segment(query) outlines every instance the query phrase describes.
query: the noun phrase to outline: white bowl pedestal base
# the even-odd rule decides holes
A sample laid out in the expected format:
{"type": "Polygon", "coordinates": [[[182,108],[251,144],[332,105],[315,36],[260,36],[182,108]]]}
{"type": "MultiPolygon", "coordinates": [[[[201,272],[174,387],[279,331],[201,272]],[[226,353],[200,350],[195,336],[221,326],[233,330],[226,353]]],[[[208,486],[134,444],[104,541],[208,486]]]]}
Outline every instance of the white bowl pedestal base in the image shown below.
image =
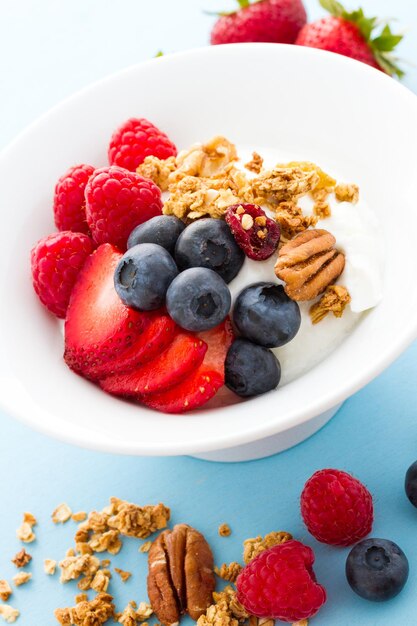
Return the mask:
{"type": "Polygon", "coordinates": [[[342,402],[336,406],[308,421],[278,434],[246,444],[234,447],[211,452],[193,455],[192,456],[199,459],[216,462],[240,462],[261,459],[278,453],[288,449],[300,443],[314,434],[324,426],[337,412],[342,405],[342,402]]]}

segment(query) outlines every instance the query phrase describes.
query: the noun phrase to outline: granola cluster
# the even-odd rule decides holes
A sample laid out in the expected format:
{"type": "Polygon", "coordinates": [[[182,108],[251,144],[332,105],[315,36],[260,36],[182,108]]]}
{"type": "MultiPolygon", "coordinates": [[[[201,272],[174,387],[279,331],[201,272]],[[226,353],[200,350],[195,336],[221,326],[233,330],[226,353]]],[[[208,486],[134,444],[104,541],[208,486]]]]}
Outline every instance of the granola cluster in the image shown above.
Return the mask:
{"type": "Polygon", "coordinates": [[[36,519],[31,513],[25,512],[23,517],[23,521],[16,531],[16,535],[18,539],[25,543],[30,543],[36,540],[36,536],[32,528],[38,523],[36,519]]]}
{"type": "Polygon", "coordinates": [[[77,603],[75,607],[71,608],[56,609],[55,616],[58,622],[63,626],[100,626],[108,621],[115,613],[115,609],[112,596],[105,593],[100,593],[91,601],[84,599],[77,603]]]}
{"type": "Polygon", "coordinates": [[[317,324],[331,312],[332,312],[334,316],[340,318],[343,314],[344,310],[351,300],[349,293],[345,287],[337,285],[330,285],[321,297],[319,301],[312,305],[309,312],[313,324],[317,324]]]}

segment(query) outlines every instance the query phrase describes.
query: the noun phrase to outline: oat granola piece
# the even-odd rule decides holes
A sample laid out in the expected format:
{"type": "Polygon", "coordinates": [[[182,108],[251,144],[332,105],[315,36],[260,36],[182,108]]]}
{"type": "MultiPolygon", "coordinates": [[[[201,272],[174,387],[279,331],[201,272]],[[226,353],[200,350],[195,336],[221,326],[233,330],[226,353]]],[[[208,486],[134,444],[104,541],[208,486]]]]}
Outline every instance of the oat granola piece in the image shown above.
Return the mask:
{"type": "Polygon", "coordinates": [[[220,601],[220,602],[212,605],[207,609],[206,613],[199,617],[197,622],[197,626],[238,626],[239,622],[233,615],[229,609],[225,601],[220,601]]]}
{"type": "Polygon", "coordinates": [[[68,548],[66,552],[66,557],[72,557],[76,556],[76,551],[72,548],[68,548]]]}
{"type": "Polygon", "coordinates": [[[153,610],[151,605],[147,602],[141,601],[143,602],[140,602],[136,612],[137,613],[137,617],[140,622],[142,622],[149,618],[153,613],[153,610]]]}
{"type": "Polygon", "coordinates": [[[102,559],[100,562],[101,567],[105,569],[109,568],[111,564],[111,563],[110,559],[102,559]]]}
{"type": "Polygon", "coordinates": [[[228,525],[230,524],[224,523],[220,525],[218,529],[218,534],[223,537],[227,537],[231,535],[231,531],[232,533],[230,526],[228,525]]]}
{"type": "Polygon", "coordinates": [[[33,530],[33,526],[37,524],[37,520],[31,513],[25,512],[23,516],[23,522],[16,531],[16,535],[18,539],[25,543],[30,543],[36,540],[36,536],[33,530]]]}
{"type": "Polygon", "coordinates": [[[108,523],[109,527],[117,530],[123,535],[135,537],[143,539],[147,537],[158,530],[165,528],[170,518],[170,509],[161,503],[157,505],[147,505],[143,507],[124,501],[118,501],[114,515],[109,518],[108,523]]]}
{"type": "Polygon", "coordinates": [[[210,178],[225,172],[228,168],[238,158],[235,145],[222,136],[216,136],[205,144],[194,144],[190,149],[181,151],[176,158],[176,164],[177,168],[169,177],[170,183],[177,181],[185,176],[190,176],[210,178]]]}
{"type": "Polygon", "coordinates": [[[88,595],[85,593],[80,593],[75,596],[75,601],[77,605],[78,603],[88,601],[88,595]]]}
{"type": "Polygon", "coordinates": [[[356,204],[359,199],[359,187],[354,184],[347,184],[339,183],[335,189],[335,194],[337,201],[342,202],[348,202],[356,204]]]}
{"type": "Polygon", "coordinates": [[[125,571],[119,568],[115,567],[115,572],[118,573],[123,583],[124,583],[132,576],[131,572],[125,571]]]}
{"type": "Polygon", "coordinates": [[[71,580],[74,580],[78,578],[83,574],[88,577],[94,577],[100,566],[100,562],[97,557],[90,555],[81,555],[79,556],[67,557],[58,564],[61,569],[60,583],[65,583],[71,580]]]}
{"type": "Polygon", "coordinates": [[[231,582],[235,582],[239,574],[242,569],[242,567],[239,563],[235,562],[231,562],[230,564],[222,564],[220,568],[216,567],[215,566],[214,570],[217,575],[224,580],[231,582]]]}
{"type": "Polygon", "coordinates": [[[140,546],[139,551],[139,552],[144,553],[150,552],[149,551],[152,545],[152,541],[146,541],[140,546]]]}
{"type": "Polygon", "coordinates": [[[56,620],[63,626],[101,626],[107,622],[110,618],[114,617],[114,610],[113,597],[106,593],[99,593],[92,601],[87,600],[77,603],[75,607],[71,608],[56,609],[55,614],[56,620]]]}
{"type": "Polygon", "coordinates": [[[3,602],[7,602],[9,598],[12,594],[12,590],[7,580],[0,580],[0,598],[3,602]]]}
{"type": "Polygon", "coordinates": [[[308,619],[303,619],[297,622],[292,624],[292,626],[308,626],[308,619]]]}
{"type": "Polygon", "coordinates": [[[20,612],[16,609],[9,605],[5,604],[0,604],[0,617],[1,617],[8,623],[14,623],[18,618],[20,614],[20,612]]]}
{"type": "Polygon", "coordinates": [[[206,216],[218,219],[222,217],[228,206],[235,204],[240,201],[239,197],[230,187],[226,188],[222,187],[220,180],[216,181],[209,179],[192,176],[186,176],[175,185],[170,185],[170,197],[164,204],[163,213],[167,215],[174,215],[181,219],[193,220],[206,216]]]}
{"type": "Polygon", "coordinates": [[[264,551],[276,545],[279,545],[292,539],[292,535],[284,531],[273,531],[263,537],[259,536],[245,540],[244,543],[244,551],[243,556],[245,564],[249,563],[254,558],[264,551]]]}
{"type": "Polygon", "coordinates": [[[313,216],[304,216],[301,208],[293,201],[285,201],[278,204],[275,210],[275,218],[281,229],[281,243],[285,239],[289,240],[299,233],[315,225],[317,221],[317,217],[313,216]]]}
{"type": "Polygon", "coordinates": [[[90,584],[90,588],[97,592],[105,592],[107,591],[111,576],[111,572],[106,569],[99,569],[94,576],[90,584]]]}
{"type": "Polygon", "coordinates": [[[32,556],[31,555],[27,553],[25,549],[22,549],[15,555],[13,559],[11,559],[12,563],[14,563],[17,568],[21,568],[25,566],[32,560],[32,556]]]}
{"type": "Polygon", "coordinates": [[[57,562],[56,560],[50,559],[45,559],[44,562],[44,572],[48,575],[54,575],[56,570],[57,562]]]}
{"type": "Polygon", "coordinates": [[[267,203],[270,207],[275,207],[281,202],[294,200],[300,196],[304,195],[314,189],[318,183],[319,177],[316,171],[304,171],[299,167],[278,167],[269,170],[263,171],[260,175],[252,179],[250,182],[255,198],[254,202],[257,204],[267,203]]]}
{"type": "Polygon", "coordinates": [[[316,201],[313,207],[313,212],[315,216],[319,219],[325,219],[331,216],[331,211],[330,204],[326,201],[328,200],[318,200],[320,201],[316,201]]]}
{"type": "Polygon", "coordinates": [[[252,158],[249,162],[244,165],[245,168],[257,174],[261,172],[263,165],[263,158],[255,151],[253,152],[252,153],[252,158]]]}
{"type": "Polygon", "coordinates": [[[137,626],[138,620],[137,614],[135,608],[130,601],[125,608],[122,613],[117,614],[117,622],[125,626],[137,626]]]}
{"type": "Polygon", "coordinates": [[[285,163],[285,167],[297,167],[306,172],[315,172],[318,178],[316,183],[312,190],[313,196],[316,191],[324,191],[326,195],[332,192],[336,185],[336,180],[328,174],[322,170],[319,166],[312,162],[304,161],[294,161],[286,164],[285,163]]]}
{"type": "Polygon", "coordinates": [[[63,523],[67,522],[71,518],[72,512],[71,508],[65,503],[61,503],[53,512],[51,516],[54,524],[63,523]]]}
{"type": "Polygon", "coordinates": [[[29,512],[24,512],[23,518],[23,522],[29,524],[30,526],[34,526],[37,525],[37,520],[35,516],[29,512]]]}
{"type": "Polygon", "coordinates": [[[87,513],[83,511],[78,511],[80,512],[73,513],[71,517],[72,520],[76,522],[82,522],[86,520],[87,518],[87,513]]]}
{"type": "Polygon", "coordinates": [[[311,306],[309,313],[313,324],[316,324],[323,320],[331,311],[334,316],[340,318],[343,314],[346,307],[350,302],[351,298],[349,292],[345,287],[337,285],[328,286],[318,302],[311,306]]]}
{"type": "Polygon", "coordinates": [[[32,574],[28,572],[22,571],[12,577],[13,583],[14,581],[15,586],[20,586],[27,583],[32,577],[32,574]]]}
{"type": "Polygon", "coordinates": [[[231,612],[234,617],[240,621],[245,621],[249,616],[249,615],[241,604],[237,599],[236,590],[229,585],[222,590],[223,591],[213,593],[213,598],[215,603],[226,602],[228,608],[231,612]]]}
{"type": "Polygon", "coordinates": [[[93,533],[88,543],[89,546],[93,552],[101,552],[106,551],[113,555],[117,555],[123,545],[119,537],[119,532],[116,530],[107,530],[106,532],[100,533],[93,533]]]}
{"type": "Polygon", "coordinates": [[[174,156],[169,157],[168,159],[162,160],[154,156],[147,156],[141,164],[137,168],[136,172],[142,176],[151,180],[163,191],[167,191],[169,183],[169,176],[177,169],[176,160],[174,156]]]}

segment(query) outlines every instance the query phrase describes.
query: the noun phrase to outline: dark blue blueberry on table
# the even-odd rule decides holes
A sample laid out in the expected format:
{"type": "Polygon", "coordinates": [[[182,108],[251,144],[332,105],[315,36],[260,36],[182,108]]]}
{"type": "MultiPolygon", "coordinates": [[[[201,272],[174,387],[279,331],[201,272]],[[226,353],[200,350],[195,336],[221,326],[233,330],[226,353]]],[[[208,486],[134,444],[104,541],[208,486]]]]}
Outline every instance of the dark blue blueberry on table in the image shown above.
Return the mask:
{"type": "Polygon", "coordinates": [[[175,246],[178,238],[185,228],[185,224],[181,220],[174,216],[162,215],[154,217],[135,228],[131,233],[126,244],[128,249],[140,243],[154,243],[159,245],[166,249],[170,254],[174,255],[175,246]]]}
{"type": "Polygon", "coordinates": [[[144,243],[132,247],[123,255],[116,268],[114,278],[115,289],[120,298],[125,305],[138,310],[152,310],[157,309],[163,305],[168,287],[178,274],[178,269],[173,259],[166,249],[153,243],[144,243]]]}
{"type": "Polygon", "coordinates": [[[229,313],[231,304],[231,294],[224,280],[215,272],[206,268],[190,268],[179,274],[170,285],[166,298],[166,304],[169,314],[178,325],[187,330],[197,332],[213,328],[222,322],[229,313]]]}
{"type": "Polygon", "coordinates": [[[287,296],[282,285],[266,282],[260,282],[249,286],[240,292],[234,306],[233,313],[233,320],[240,334],[251,341],[267,348],[279,347],[291,341],[298,332],[301,322],[300,310],[298,304],[287,296]]]}
{"type": "Polygon", "coordinates": [[[180,270],[196,267],[204,267],[217,272],[227,284],[237,275],[241,268],[245,257],[244,253],[237,244],[228,226],[224,220],[209,218],[202,218],[189,225],[178,238],[175,251],[175,259],[180,270]]]}
{"type": "Polygon", "coordinates": [[[369,538],[362,541],[355,545],[348,555],[346,563],[346,575],[349,585],[357,594],[365,599],[378,602],[388,600],[396,596],[403,588],[407,580],[409,572],[409,566],[407,558],[399,546],[393,542],[385,539],[369,538]]]}
{"type": "Polygon", "coordinates": [[[245,397],[256,396],[267,392],[277,387],[279,383],[281,375],[281,370],[279,362],[275,356],[269,349],[253,343],[245,339],[237,338],[232,344],[228,351],[225,363],[225,382],[228,388],[240,396],[245,397]]]}
{"type": "Polygon", "coordinates": [[[405,488],[406,494],[408,498],[413,505],[413,506],[417,508],[417,460],[408,468],[405,479],[405,488]]]}

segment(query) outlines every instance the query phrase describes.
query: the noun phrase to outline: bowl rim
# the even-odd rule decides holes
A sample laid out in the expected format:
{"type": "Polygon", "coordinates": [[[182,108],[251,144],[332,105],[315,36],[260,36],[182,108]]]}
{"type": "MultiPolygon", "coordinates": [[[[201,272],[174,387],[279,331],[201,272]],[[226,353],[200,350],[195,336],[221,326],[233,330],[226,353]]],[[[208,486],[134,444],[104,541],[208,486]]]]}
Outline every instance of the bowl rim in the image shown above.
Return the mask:
{"type": "MultiPolygon", "coordinates": [[[[398,340],[392,342],[377,362],[372,362],[364,375],[346,382],[343,389],[336,390],[330,389],[318,399],[302,409],[285,416],[284,420],[257,425],[255,419],[252,426],[242,431],[224,435],[221,431],[216,430],[211,437],[179,444],[178,442],[146,445],[146,442],[114,441],[106,437],[92,441],[83,439],[84,431],[80,428],[75,435],[68,429],[63,433],[61,421],[41,423],[36,419],[31,418],[31,412],[20,410],[0,394],[0,406],[8,413],[31,427],[48,435],[75,445],[115,453],[149,455],[175,455],[214,451],[246,444],[289,430],[302,424],[342,402],[368,383],[390,365],[417,337],[417,317],[402,333],[398,340]]],[[[266,53],[273,49],[287,49],[290,54],[300,54],[323,60],[333,57],[331,63],[337,63],[343,71],[343,66],[357,67],[355,71],[365,72],[380,81],[385,81],[386,87],[412,102],[417,114],[417,96],[406,87],[390,77],[375,69],[360,62],[341,55],[317,49],[285,44],[259,43],[245,43],[199,47],[136,63],[91,83],[69,96],[41,115],[19,133],[0,153],[0,162],[8,158],[8,154],[17,149],[33,129],[45,122],[54,111],[64,108],[87,93],[92,92],[98,87],[110,83],[116,78],[129,74],[144,66],[151,66],[156,63],[174,63],[188,57],[203,54],[218,55],[239,54],[239,50],[256,49],[264,49],[266,53]]]]}

